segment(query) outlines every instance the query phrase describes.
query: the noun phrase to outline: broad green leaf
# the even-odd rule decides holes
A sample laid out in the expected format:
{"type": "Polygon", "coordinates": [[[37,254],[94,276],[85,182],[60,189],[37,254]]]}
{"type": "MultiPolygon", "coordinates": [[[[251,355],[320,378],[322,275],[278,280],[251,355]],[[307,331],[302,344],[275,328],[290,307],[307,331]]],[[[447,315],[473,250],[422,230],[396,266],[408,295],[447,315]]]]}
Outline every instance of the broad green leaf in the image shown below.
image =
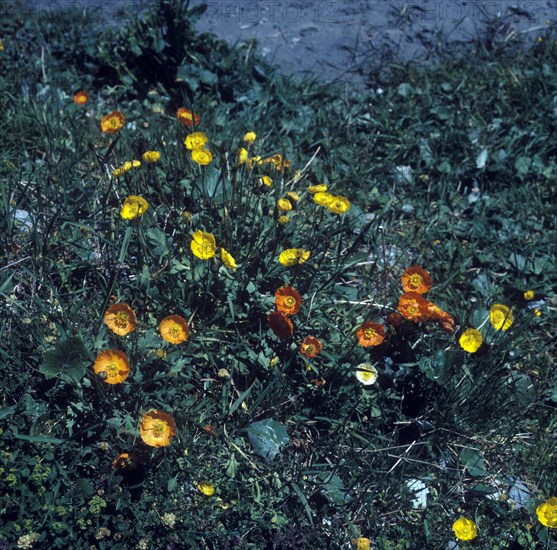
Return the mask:
{"type": "Polygon", "coordinates": [[[73,382],[78,382],[85,376],[87,360],[87,353],[82,341],[79,337],[74,336],[58,342],[54,349],[47,351],[44,355],[44,364],[39,368],[39,372],[45,375],[48,379],[57,378],[73,382]]]}
{"type": "Polygon", "coordinates": [[[254,449],[255,453],[262,457],[268,462],[272,461],[279,452],[281,446],[286,444],[290,439],[284,426],[273,418],[251,423],[246,429],[249,440],[254,449]]]}

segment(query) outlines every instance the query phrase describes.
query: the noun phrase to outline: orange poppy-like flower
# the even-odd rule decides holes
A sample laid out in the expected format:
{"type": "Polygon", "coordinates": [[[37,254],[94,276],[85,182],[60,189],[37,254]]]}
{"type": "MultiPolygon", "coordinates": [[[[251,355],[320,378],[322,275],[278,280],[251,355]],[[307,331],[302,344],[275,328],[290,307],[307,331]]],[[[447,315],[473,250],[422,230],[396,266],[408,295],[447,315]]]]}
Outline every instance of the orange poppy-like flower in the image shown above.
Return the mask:
{"type": "Polygon", "coordinates": [[[454,321],[453,317],[439,307],[435,304],[426,300],[426,320],[430,320],[435,321],[439,323],[442,329],[449,333],[454,332],[455,321],[454,321]]]}
{"type": "Polygon", "coordinates": [[[398,307],[399,313],[406,319],[416,322],[421,322],[428,318],[429,315],[427,309],[428,301],[424,299],[421,295],[415,292],[407,292],[400,297],[398,307]]]}
{"type": "Polygon", "coordinates": [[[404,292],[415,292],[419,294],[426,294],[431,288],[432,284],[432,280],[429,274],[419,266],[408,267],[401,278],[404,292]]]}
{"type": "Polygon", "coordinates": [[[321,341],[314,337],[309,336],[304,339],[301,344],[300,348],[300,352],[304,357],[309,358],[315,358],[321,351],[323,347],[321,341]]]}
{"type": "Polygon", "coordinates": [[[400,314],[393,312],[386,316],[385,321],[387,324],[394,328],[399,328],[402,323],[402,318],[400,314]]]}
{"type": "Polygon", "coordinates": [[[74,94],[73,99],[73,100],[76,104],[81,105],[87,103],[88,99],[88,94],[85,90],[81,90],[74,94]]]}
{"type": "Polygon", "coordinates": [[[378,346],[384,341],[385,335],[384,326],[380,324],[372,322],[365,322],[358,328],[357,333],[358,342],[362,347],[378,346]]]}
{"type": "Polygon", "coordinates": [[[278,311],[282,312],[288,315],[293,315],[298,313],[302,300],[300,294],[292,287],[288,286],[284,286],[276,290],[275,297],[276,307],[278,311]]]}
{"type": "Polygon", "coordinates": [[[274,311],[267,317],[268,324],[272,331],[280,338],[284,340],[289,338],[293,333],[293,324],[287,315],[280,311],[274,311]]]}
{"type": "Polygon", "coordinates": [[[108,384],[119,384],[126,380],[130,373],[130,367],[126,354],[119,350],[109,349],[101,352],[97,357],[93,366],[94,372],[108,384]]]}
{"type": "Polygon", "coordinates": [[[120,129],[125,125],[125,119],[123,114],[119,111],[114,111],[109,114],[103,117],[101,121],[101,130],[106,133],[110,134],[114,134],[120,131],[120,129]]]}
{"type": "Polygon", "coordinates": [[[154,447],[161,447],[170,445],[171,439],[176,433],[176,425],[172,416],[164,412],[156,410],[152,410],[143,415],[140,426],[140,435],[142,440],[148,445],[154,447]]]}
{"type": "Polygon", "coordinates": [[[124,303],[118,303],[109,307],[106,312],[103,319],[106,325],[115,333],[120,336],[124,336],[134,331],[136,327],[136,318],[134,310],[128,305],[124,303]]]}
{"type": "Polygon", "coordinates": [[[192,128],[190,127],[198,126],[200,122],[200,117],[197,113],[193,113],[193,112],[185,108],[179,108],[177,112],[177,118],[180,123],[186,126],[192,128]]]}
{"type": "Polygon", "coordinates": [[[161,321],[159,329],[163,339],[172,344],[179,344],[185,341],[189,338],[189,328],[186,319],[178,315],[172,315],[166,317],[161,321]]]}
{"type": "Polygon", "coordinates": [[[123,471],[128,471],[136,469],[139,464],[139,457],[136,453],[133,452],[129,453],[120,453],[112,463],[112,469],[123,471]]]}

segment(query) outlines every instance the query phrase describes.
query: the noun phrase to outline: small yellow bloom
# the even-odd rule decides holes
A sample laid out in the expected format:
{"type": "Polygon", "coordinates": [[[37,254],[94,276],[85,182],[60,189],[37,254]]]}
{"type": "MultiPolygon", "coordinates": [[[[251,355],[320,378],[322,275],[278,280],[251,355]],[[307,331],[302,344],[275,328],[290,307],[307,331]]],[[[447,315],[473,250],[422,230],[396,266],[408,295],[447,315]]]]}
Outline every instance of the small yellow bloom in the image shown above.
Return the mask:
{"type": "Polygon", "coordinates": [[[3,40],[0,40],[0,51],[4,51],[4,45],[3,40]]]}
{"type": "Polygon", "coordinates": [[[537,308],[534,309],[534,313],[537,317],[541,317],[542,314],[541,311],[537,308]]]}
{"type": "Polygon", "coordinates": [[[543,503],[537,507],[536,512],[538,519],[542,525],[551,528],[557,528],[557,497],[551,497],[543,503]]]}
{"type": "Polygon", "coordinates": [[[490,321],[493,327],[497,330],[501,330],[505,331],[509,329],[513,322],[513,318],[512,313],[508,307],[502,304],[494,304],[490,310],[490,321]]]}
{"type": "Polygon", "coordinates": [[[246,163],[248,159],[248,153],[247,149],[243,148],[241,148],[238,153],[238,159],[237,161],[239,165],[246,163]]]}
{"type": "Polygon", "coordinates": [[[123,165],[113,170],[112,174],[114,177],[118,177],[126,173],[130,170],[132,169],[132,162],[128,161],[126,161],[123,165]]]}
{"type": "Polygon", "coordinates": [[[140,196],[131,195],[126,198],[124,203],[120,212],[121,218],[130,220],[134,219],[143,215],[148,207],[148,202],[144,198],[140,196]]]}
{"type": "Polygon", "coordinates": [[[160,157],[160,153],[157,151],[146,151],[142,156],[143,161],[147,163],[155,163],[159,161],[160,157]]]}
{"type": "Polygon", "coordinates": [[[530,290],[526,290],[523,295],[525,300],[529,301],[533,299],[535,296],[535,295],[534,291],[530,290]]]}
{"type": "Polygon", "coordinates": [[[199,149],[194,149],[191,154],[193,161],[202,166],[210,164],[213,159],[212,153],[207,149],[201,148],[199,149]]]}
{"type": "Polygon", "coordinates": [[[370,550],[371,546],[371,540],[367,538],[363,537],[358,538],[352,541],[354,546],[354,550],[370,550]]]}
{"type": "Polygon", "coordinates": [[[210,233],[199,230],[194,233],[190,246],[190,247],[194,255],[200,259],[207,260],[214,257],[216,252],[216,241],[214,236],[210,233]]]}
{"type": "Polygon", "coordinates": [[[237,269],[237,265],[235,260],[230,253],[228,253],[225,249],[221,247],[220,251],[221,259],[222,262],[226,268],[231,269],[237,269]]]}
{"type": "Polygon", "coordinates": [[[288,267],[305,263],[309,258],[311,254],[310,251],[298,248],[290,248],[292,249],[287,249],[280,253],[279,257],[279,261],[281,265],[288,267]]]}
{"type": "Polygon", "coordinates": [[[277,220],[279,224],[284,225],[290,222],[290,218],[288,216],[282,215],[283,216],[279,216],[277,220]]]}
{"type": "Polygon", "coordinates": [[[470,353],[474,353],[481,347],[483,340],[481,333],[477,330],[473,328],[469,328],[462,334],[459,340],[459,345],[466,351],[470,353]]]}
{"type": "Polygon", "coordinates": [[[133,168],[137,168],[141,166],[141,162],[138,160],[132,160],[131,163],[133,168]]]}
{"type": "Polygon", "coordinates": [[[209,482],[205,480],[204,480],[197,483],[197,487],[200,492],[207,496],[211,496],[214,494],[215,490],[214,485],[209,482]]]}
{"type": "Polygon", "coordinates": [[[260,177],[259,180],[260,183],[267,186],[267,187],[271,187],[272,183],[273,183],[272,179],[268,176],[265,175],[265,176],[260,177]]]}
{"type": "Polygon", "coordinates": [[[280,199],[279,199],[277,203],[277,207],[279,211],[283,212],[287,212],[292,210],[293,207],[291,201],[284,197],[280,199]]]}
{"type": "Polygon", "coordinates": [[[475,523],[471,520],[461,517],[453,523],[452,527],[456,537],[460,540],[465,541],[469,541],[475,539],[477,536],[477,527],[475,523]]]}
{"type": "Polygon", "coordinates": [[[254,165],[260,166],[263,162],[263,159],[262,161],[261,156],[257,156],[246,159],[248,160],[246,161],[249,169],[252,169],[254,165]]]}
{"type": "Polygon", "coordinates": [[[204,148],[208,142],[208,138],[204,132],[195,132],[188,135],[185,139],[185,144],[186,148],[192,150],[204,148]]]}
{"type": "Polygon", "coordinates": [[[323,184],[319,184],[317,185],[309,186],[307,189],[308,192],[313,195],[317,193],[323,193],[327,192],[327,185],[323,184]]]}
{"type": "Polygon", "coordinates": [[[286,193],[285,197],[289,199],[292,204],[294,204],[298,202],[299,200],[299,196],[296,192],[292,191],[286,193]]]}
{"type": "Polygon", "coordinates": [[[248,132],[244,135],[243,140],[244,142],[248,144],[253,144],[256,139],[256,133],[254,132],[248,132]]]}
{"type": "Polygon", "coordinates": [[[332,212],[336,214],[343,214],[347,212],[350,208],[350,202],[346,197],[342,196],[334,196],[331,201],[326,205],[328,209],[332,212]]]}
{"type": "Polygon", "coordinates": [[[313,199],[318,205],[323,206],[327,206],[333,201],[334,197],[330,194],[326,192],[318,192],[313,195],[313,199]]]}

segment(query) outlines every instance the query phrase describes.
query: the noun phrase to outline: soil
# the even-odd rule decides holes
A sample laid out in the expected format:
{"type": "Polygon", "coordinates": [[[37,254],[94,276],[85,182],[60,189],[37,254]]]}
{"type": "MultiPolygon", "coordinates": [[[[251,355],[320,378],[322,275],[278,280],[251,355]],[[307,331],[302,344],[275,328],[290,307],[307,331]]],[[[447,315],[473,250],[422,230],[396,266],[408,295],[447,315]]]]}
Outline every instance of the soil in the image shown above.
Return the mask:
{"type": "MultiPolygon", "coordinates": [[[[315,75],[324,80],[341,80],[360,87],[368,82],[370,70],[386,60],[415,60],[434,59],[457,51],[479,39],[492,43],[512,42],[518,49],[523,43],[531,43],[543,35],[548,25],[557,23],[557,0],[279,0],[190,0],[191,7],[206,3],[207,9],[196,24],[200,32],[210,32],[232,44],[256,44],[255,51],[268,62],[278,65],[282,72],[299,75],[315,75]]],[[[123,22],[147,8],[154,0],[28,0],[24,5],[30,17],[34,11],[72,7],[93,10],[99,19],[123,22]]]]}

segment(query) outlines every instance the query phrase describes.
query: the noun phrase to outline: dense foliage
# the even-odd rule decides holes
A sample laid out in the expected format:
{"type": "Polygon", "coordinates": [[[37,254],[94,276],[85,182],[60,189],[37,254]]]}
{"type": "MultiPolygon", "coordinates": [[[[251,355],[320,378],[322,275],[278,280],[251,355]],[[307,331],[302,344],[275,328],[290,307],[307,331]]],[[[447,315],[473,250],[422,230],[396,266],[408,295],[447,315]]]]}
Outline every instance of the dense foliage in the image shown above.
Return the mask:
{"type": "Polygon", "coordinates": [[[554,444],[557,383],[554,333],[556,205],[557,46],[550,27],[535,47],[519,54],[505,46],[475,53],[476,62],[447,60],[436,66],[387,66],[372,72],[368,91],[284,76],[255,58],[251,49],[232,49],[212,36],[194,33],[195,11],[179,0],[157,0],[151,12],[125,26],[97,28],[86,13],[54,11],[24,22],[10,3],[2,20],[0,155],[0,316],[2,392],[0,399],[0,545],[22,548],[338,548],[371,544],[384,549],[446,548],[456,537],[477,548],[550,548],[557,493],[554,444]]]}

